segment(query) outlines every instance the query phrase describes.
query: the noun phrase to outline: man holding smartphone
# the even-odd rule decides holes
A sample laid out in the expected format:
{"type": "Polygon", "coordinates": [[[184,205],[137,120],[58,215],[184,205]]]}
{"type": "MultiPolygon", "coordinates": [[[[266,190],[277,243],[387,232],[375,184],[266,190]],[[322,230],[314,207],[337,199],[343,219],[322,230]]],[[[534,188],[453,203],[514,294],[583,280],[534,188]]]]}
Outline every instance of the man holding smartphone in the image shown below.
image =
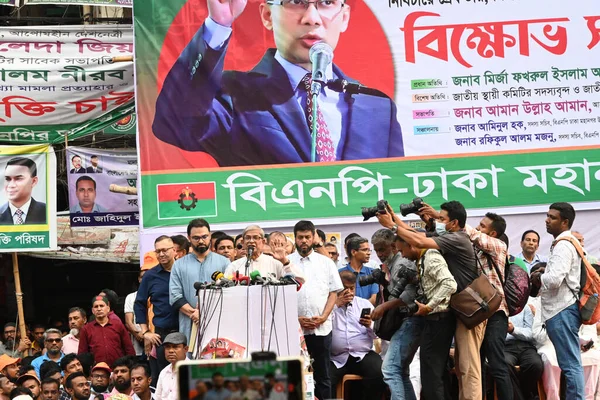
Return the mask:
{"type": "Polygon", "coordinates": [[[384,383],[381,370],[382,360],[378,354],[371,350],[373,346],[373,340],[376,336],[371,328],[372,322],[370,316],[373,307],[368,300],[355,296],[356,286],[356,276],[352,271],[344,270],[339,273],[345,290],[339,292],[333,312],[333,327],[330,374],[332,391],[331,397],[336,399],[336,387],[339,380],[346,374],[355,374],[363,377],[362,384],[363,390],[354,394],[356,399],[373,398],[381,398],[384,383]],[[368,393],[364,390],[368,388],[368,393]]]}

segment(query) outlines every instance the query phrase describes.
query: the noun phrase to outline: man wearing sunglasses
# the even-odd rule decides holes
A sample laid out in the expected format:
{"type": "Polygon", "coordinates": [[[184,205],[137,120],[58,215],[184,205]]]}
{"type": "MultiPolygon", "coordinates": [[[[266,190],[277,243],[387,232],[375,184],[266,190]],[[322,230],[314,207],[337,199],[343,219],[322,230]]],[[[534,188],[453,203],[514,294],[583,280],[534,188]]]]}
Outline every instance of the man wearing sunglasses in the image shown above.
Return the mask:
{"type": "MultiPolygon", "coordinates": [[[[273,33],[276,49],[268,49],[260,62],[250,72],[222,71],[232,31],[232,25],[245,9],[247,0],[207,0],[209,16],[179,57],[167,76],[157,101],[153,132],[159,139],[188,151],[202,151],[211,155],[220,166],[274,164],[307,162],[311,160],[311,136],[307,117],[312,110],[311,99],[307,92],[311,82],[309,51],[314,44],[323,41],[335,50],[341,34],[348,28],[351,7],[342,0],[267,0],[258,7],[263,26],[273,33]]],[[[351,96],[325,88],[319,93],[317,113],[319,124],[317,139],[317,161],[357,160],[375,158],[400,157],[404,155],[401,130],[396,118],[396,107],[392,99],[363,95],[351,96]]],[[[356,82],[343,73],[337,65],[330,64],[326,72],[326,80],[339,79],[356,82]]]]}
{"type": "Polygon", "coordinates": [[[47,353],[33,360],[31,364],[34,368],[37,376],[41,375],[40,374],[40,367],[43,362],[50,360],[60,364],[60,362],[64,356],[61,350],[62,348],[62,335],[60,330],[53,328],[44,331],[44,346],[47,353]]]}

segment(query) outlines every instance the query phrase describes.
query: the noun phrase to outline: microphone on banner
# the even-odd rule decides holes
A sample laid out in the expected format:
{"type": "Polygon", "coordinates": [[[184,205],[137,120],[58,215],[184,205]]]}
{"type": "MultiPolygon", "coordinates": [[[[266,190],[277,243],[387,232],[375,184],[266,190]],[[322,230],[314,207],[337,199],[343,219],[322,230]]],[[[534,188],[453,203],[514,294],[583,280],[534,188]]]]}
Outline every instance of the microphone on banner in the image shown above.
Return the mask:
{"type": "Polygon", "coordinates": [[[294,274],[287,274],[280,279],[281,283],[286,285],[290,285],[291,284],[296,285],[297,291],[301,290],[302,284],[302,283],[297,280],[294,274]]]}
{"type": "Polygon", "coordinates": [[[249,285],[250,283],[250,278],[239,273],[239,271],[236,271],[235,276],[233,279],[236,285],[249,285]]]}
{"type": "Polygon", "coordinates": [[[262,277],[259,270],[255,270],[250,273],[250,275],[251,283],[255,285],[263,285],[265,284],[265,280],[262,277]]]}
{"type": "Polygon", "coordinates": [[[317,42],[309,49],[309,56],[312,66],[312,75],[311,94],[320,93],[322,86],[327,83],[326,72],[333,59],[333,48],[324,42],[317,42]]]}

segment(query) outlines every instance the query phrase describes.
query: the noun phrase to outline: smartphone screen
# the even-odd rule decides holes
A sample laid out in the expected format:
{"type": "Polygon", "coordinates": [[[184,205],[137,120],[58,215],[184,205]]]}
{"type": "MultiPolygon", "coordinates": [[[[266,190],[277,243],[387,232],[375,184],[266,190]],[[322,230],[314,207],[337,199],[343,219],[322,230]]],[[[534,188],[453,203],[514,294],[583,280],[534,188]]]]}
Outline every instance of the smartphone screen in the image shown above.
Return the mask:
{"type": "Polygon", "coordinates": [[[277,400],[283,399],[303,400],[303,390],[302,363],[299,358],[282,358],[275,361],[253,361],[246,359],[203,360],[189,361],[178,363],[179,399],[184,400],[199,398],[203,398],[203,393],[213,390],[222,398],[228,398],[230,392],[232,397],[277,400]]]}

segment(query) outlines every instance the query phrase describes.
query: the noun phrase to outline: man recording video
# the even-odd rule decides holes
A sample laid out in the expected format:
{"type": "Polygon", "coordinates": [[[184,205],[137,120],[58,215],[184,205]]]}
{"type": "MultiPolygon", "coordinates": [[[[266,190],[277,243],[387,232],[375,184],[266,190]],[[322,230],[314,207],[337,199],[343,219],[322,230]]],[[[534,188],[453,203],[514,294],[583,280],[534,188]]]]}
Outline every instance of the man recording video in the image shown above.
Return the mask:
{"type": "MultiPolygon", "coordinates": [[[[335,49],[341,34],[347,29],[350,18],[350,6],[343,0],[268,0],[258,6],[264,28],[273,32],[276,48],[268,50],[258,65],[249,72],[223,71],[225,58],[234,22],[246,8],[247,0],[208,0],[209,16],[179,57],[167,76],[157,100],[153,131],[157,138],[185,150],[207,152],[222,166],[297,163],[311,161],[311,134],[308,116],[312,119],[312,96],[308,95],[312,81],[311,71],[318,63],[327,80],[342,79],[352,81],[322,52],[314,57],[329,61],[311,63],[308,50],[320,41],[335,49]]],[[[396,117],[396,106],[390,98],[339,93],[325,87],[318,95],[317,119],[319,123],[316,141],[318,161],[355,160],[374,158],[400,157],[404,155],[401,130],[396,117]]]]}
{"type": "MultiPolygon", "coordinates": [[[[381,225],[393,231],[410,245],[420,249],[438,249],[445,259],[457,285],[457,293],[462,291],[478,277],[475,254],[470,240],[464,230],[467,216],[464,206],[459,201],[449,201],[441,205],[437,220],[431,220],[432,217],[423,216],[431,227],[435,226],[435,237],[426,237],[416,232],[403,222],[394,212],[390,206],[386,204],[386,212],[378,212],[376,215],[381,225]]],[[[480,350],[485,331],[486,321],[469,330],[458,318],[456,322],[455,341],[456,346],[455,359],[455,365],[459,382],[460,399],[481,399],[481,369],[480,350]]],[[[420,209],[424,205],[420,198],[422,206],[412,211],[421,214],[420,209]]]]}

